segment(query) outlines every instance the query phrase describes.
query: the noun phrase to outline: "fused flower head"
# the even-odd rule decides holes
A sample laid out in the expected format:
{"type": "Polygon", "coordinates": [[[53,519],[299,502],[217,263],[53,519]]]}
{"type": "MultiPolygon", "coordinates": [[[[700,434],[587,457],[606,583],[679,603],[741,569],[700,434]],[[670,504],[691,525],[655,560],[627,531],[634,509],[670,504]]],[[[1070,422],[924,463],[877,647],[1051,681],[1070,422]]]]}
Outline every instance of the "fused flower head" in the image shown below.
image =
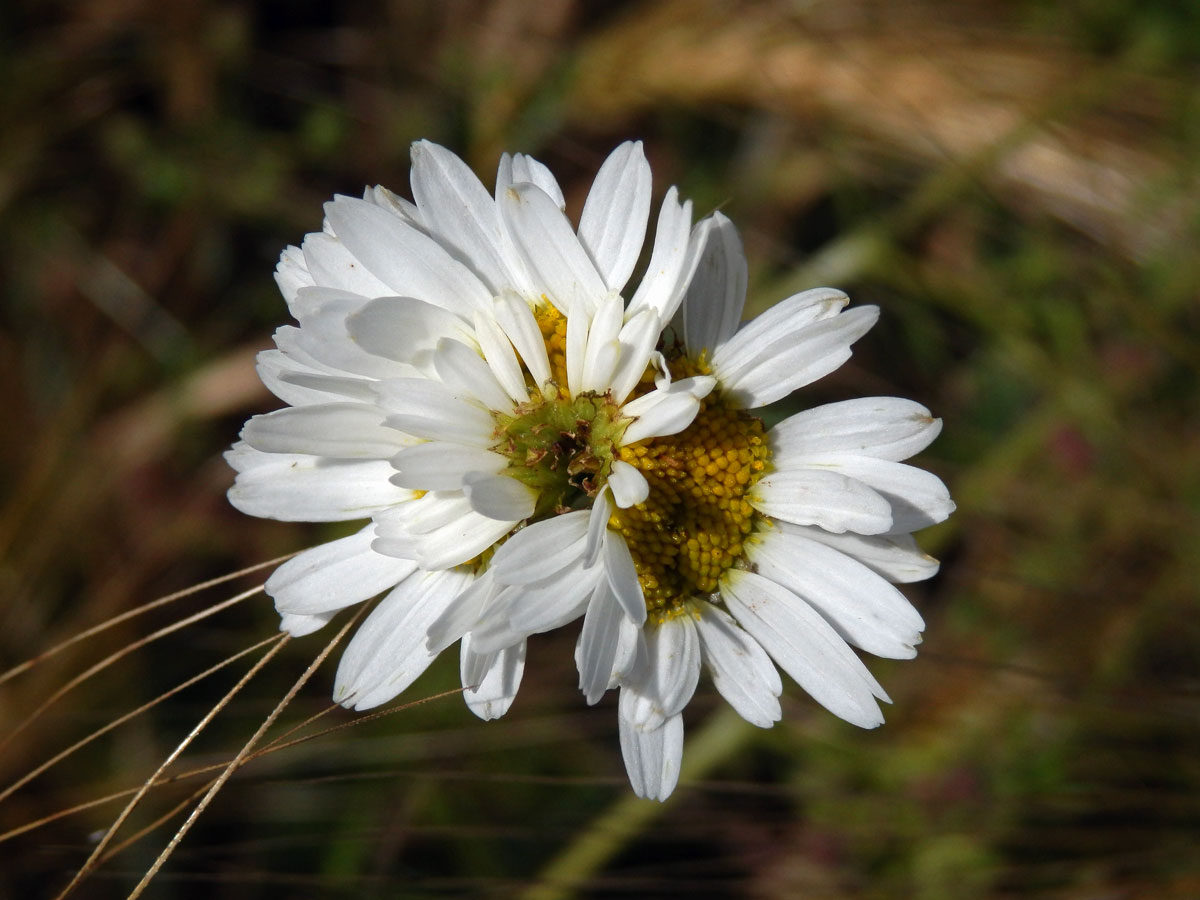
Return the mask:
{"type": "Polygon", "coordinates": [[[493,195],[450,151],[424,141],[413,147],[412,203],[380,187],[327,203],[325,229],[283,252],[276,276],[298,326],[283,326],[258,361],[263,382],[289,407],[250,420],[228,458],[239,474],[230,501],[249,514],[294,521],[370,520],[355,534],[306,551],[279,568],[266,583],[286,630],[297,636],[319,629],[341,609],[387,592],[353,636],[338,669],[334,699],[357,710],[375,707],[402,692],[442,650],[459,641],[464,697],[476,714],[491,719],[508,711],[523,673],[526,637],[582,619],[576,652],[581,688],[590,704],[618,686],[622,751],[636,792],[662,800],[675,786],[682,749],[682,712],[705,665],[717,688],[745,719],[765,727],[779,719],[780,666],[833,713],[867,728],[882,722],[876,699],[887,698],[850,647],[893,658],[913,655],[923,622],[891,583],[929,577],[937,564],[917,550],[910,533],[949,514],[953,506],[937,478],[900,462],[933,440],[941,424],[917,404],[888,397],[811,408],[768,431],[751,412],[836,369],[878,315],[873,306],[842,312],[846,297],[828,289],[796,295],[739,329],[746,284],[745,260],[733,225],[719,213],[693,225],[691,206],[670,189],[661,204],[646,273],[631,287],[650,219],[651,178],[640,144],[618,146],[598,172],[576,229],[566,218],[561,190],[545,166],[521,155],[502,157],[493,195]]]}

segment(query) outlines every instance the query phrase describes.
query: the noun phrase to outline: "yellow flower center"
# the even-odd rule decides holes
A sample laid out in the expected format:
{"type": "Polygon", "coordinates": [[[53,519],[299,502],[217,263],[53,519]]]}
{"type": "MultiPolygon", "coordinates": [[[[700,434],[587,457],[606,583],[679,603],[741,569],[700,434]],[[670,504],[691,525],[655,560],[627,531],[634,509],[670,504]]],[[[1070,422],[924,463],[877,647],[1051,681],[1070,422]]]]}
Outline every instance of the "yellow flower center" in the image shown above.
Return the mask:
{"type": "MultiPolygon", "coordinates": [[[[623,535],[632,555],[652,621],[661,621],[686,611],[689,600],[715,593],[721,576],[741,559],[746,539],[767,521],[745,498],[753,485],[768,469],[770,455],[762,422],[716,391],[703,400],[694,422],[680,434],[649,439],[620,449],[618,457],[639,469],[651,486],[647,501],[634,507],[615,511],[609,525],[623,535]]],[[[670,363],[674,378],[709,373],[705,363],[680,358],[670,363]]]]}

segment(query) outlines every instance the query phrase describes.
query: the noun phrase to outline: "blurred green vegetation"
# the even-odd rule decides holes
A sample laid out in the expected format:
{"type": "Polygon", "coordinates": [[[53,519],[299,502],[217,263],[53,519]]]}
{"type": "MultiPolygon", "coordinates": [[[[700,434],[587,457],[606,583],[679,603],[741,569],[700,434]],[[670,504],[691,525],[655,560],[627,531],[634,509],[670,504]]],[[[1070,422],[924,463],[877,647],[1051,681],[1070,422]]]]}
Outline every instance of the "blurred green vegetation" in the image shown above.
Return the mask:
{"type": "MultiPolygon", "coordinates": [[[[272,408],[251,361],[286,314],[270,275],[280,249],[320,226],[322,201],[378,182],[404,191],[409,142],[425,136],[454,148],[489,182],[501,150],[532,152],[555,169],[576,214],[592,173],[618,140],[643,138],[660,193],[675,182],[703,213],[720,206],[744,230],[754,312],[800,288],[832,283],[883,312],[847,367],[790,401],[795,407],[867,393],[915,397],[946,419],[945,433],[921,460],[950,483],[960,511],[923,540],[944,562],[941,576],[908,592],[928,619],[925,649],[914,662],[871,662],[895,701],[881,730],[861,733],[789,687],[783,723],[763,733],[737,723],[704,685],[690,709],[686,781],[665,807],[630,798],[620,761],[612,699],[587,710],[574,689],[571,633],[534,640],[520,698],[504,721],[481,724],[452,696],[370,722],[339,710],[318,722],[351,726],[255,760],[233,777],[158,875],[145,896],[554,896],[575,887],[585,897],[1182,898],[1200,897],[1200,528],[1200,6],[1163,0],[1056,3],[709,0],[285,3],[18,0],[0,9],[0,385],[0,670],[152,598],[338,535],[337,529],[253,521],[226,506],[223,451],[248,415],[272,408]]],[[[122,623],[0,684],[0,773],[6,786],[79,738],[276,630],[271,603],[260,595],[151,644],[131,643],[255,583],[252,575],[122,623]],[[73,677],[124,647],[129,653],[21,725],[73,677]]],[[[140,784],[250,665],[248,657],[124,724],[0,801],[0,897],[55,896],[122,805],[113,801],[11,836],[45,815],[140,784]]],[[[177,771],[231,759],[328,638],[293,640],[189,748],[177,771]]],[[[126,896],[183,820],[183,809],[94,872],[78,896],[126,896]]],[[[120,834],[133,835],[207,782],[198,777],[154,789],[120,834]]],[[[333,667],[325,664],[266,738],[327,707],[333,667]]],[[[458,665],[449,653],[402,700],[454,689],[458,665]]]]}

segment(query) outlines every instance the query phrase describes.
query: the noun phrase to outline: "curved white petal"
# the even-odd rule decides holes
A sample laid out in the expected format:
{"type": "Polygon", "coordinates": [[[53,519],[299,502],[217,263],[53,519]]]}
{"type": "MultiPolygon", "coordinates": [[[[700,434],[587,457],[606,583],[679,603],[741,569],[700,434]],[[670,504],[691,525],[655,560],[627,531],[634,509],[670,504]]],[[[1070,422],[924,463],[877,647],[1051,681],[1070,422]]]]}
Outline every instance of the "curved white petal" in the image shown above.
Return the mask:
{"type": "Polygon", "coordinates": [[[620,508],[627,508],[644,502],[649,494],[649,484],[639,470],[628,463],[616,459],[613,463],[608,480],[616,505],[620,508]]]}
{"type": "Polygon", "coordinates": [[[526,646],[524,641],[492,653],[478,654],[473,651],[470,634],[464,638],[461,650],[460,673],[465,690],[463,695],[468,708],[484,721],[499,718],[507,712],[515,698],[521,681],[525,662],[526,646]]]}
{"type": "Polygon", "coordinates": [[[637,574],[633,558],[623,537],[618,533],[608,530],[604,538],[604,569],[614,594],[628,619],[636,625],[642,625],[646,620],[647,613],[644,596],[637,574]]]}
{"type": "Polygon", "coordinates": [[[729,219],[718,212],[713,214],[711,226],[694,275],[690,281],[681,309],[684,343],[692,358],[707,350],[711,359],[714,350],[730,339],[735,332],[744,307],[748,278],[747,265],[742,245],[736,229],[729,219]]]}
{"type": "Polygon", "coordinates": [[[647,663],[637,677],[622,682],[619,706],[619,718],[642,730],[653,730],[662,726],[667,719],[679,714],[693,696],[699,678],[701,654],[700,645],[695,623],[690,614],[683,614],[644,629],[647,655],[647,663]]]}
{"type": "Polygon", "coordinates": [[[332,460],[310,455],[263,453],[239,441],[224,457],[238,473],[234,486],[228,492],[230,503],[246,514],[285,521],[323,522],[362,519],[413,498],[413,492],[390,484],[391,465],[381,460],[332,460]]]}
{"type": "Polygon", "coordinates": [[[722,580],[721,594],[734,618],[799,685],[827,709],[847,721],[865,728],[876,727],[884,721],[874,697],[886,700],[886,695],[850,648],[823,618],[787,589],[768,579],[750,572],[731,569],[722,580]]]}
{"type": "MultiPolygon", "coordinates": [[[[830,453],[813,459],[810,464],[822,466],[822,470],[854,479],[876,491],[890,503],[893,522],[890,531],[909,533],[943,521],[954,511],[955,506],[944,483],[935,475],[927,471],[907,464],[864,456],[830,453]]],[[[861,529],[851,529],[865,534],[861,529]]]]}
{"type": "Polygon", "coordinates": [[[270,453],[306,454],[341,459],[370,459],[389,458],[411,442],[405,435],[383,424],[386,413],[374,406],[349,402],[336,402],[296,408],[287,408],[251,418],[244,427],[240,437],[254,449],[270,453]]]}
{"type": "Polygon", "coordinates": [[[499,199],[499,206],[506,233],[535,282],[559,311],[569,314],[577,306],[582,310],[592,310],[608,291],[606,286],[562,211],[546,193],[532,184],[515,184],[507,189],[499,199]]]}
{"type": "Polygon", "coordinates": [[[608,157],[597,174],[582,211],[578,232],[580,241],[591,257],[609,289],[620,293],[627,282],[640,255],[647,226],[651,196],[651,172],[640,141],[621,144],[608,157]]]}
{"type": "Polygon", "coordinates": [[[424,491],[459,490],[462,486],[464,476],[470,472],[497,473],[506,468],[509,461],[507,457],[478,447],[442,441],[431,441],[401,450],[390,462],[396,471],[390,478],[391,483],[401,487],[424,491]]]}
{"type": "Polygon", "coordinates": [[[749,502],[763,514],[800,525],[816,525],[833,532],[853,531],[862,534],[881,534],[893,529],[892,506],[887,499],[858,479],[837,472],[813,469],[772,472],[760,479],[746,496],[749,502]]]}
{"type": "Polygon", "coordinates": [[[538,386],[544,389],[551,380],[551,372],[545,343],[532,310],[524,299],[511,292],[506,292],[495,299],[494,308],[496,319],[508,337],[538,386]]]}
{"type": "Polygon", "coordinates": [[[782,691],[782,683],[776,668],[763,648],[725,613],[711,604],[703,602],[696,605],[701,612],[696,624],[704,660],[711,674],[714,686],[739,715],[757,727],[768,728],[781,719],[781,707],[778,699],[782,691]]]}
{"type": "Polygon", "coordinates": [[[529,525],[516,533],[495,552],[489,568],[499,582],[506,584],[524,584],[541,580],[564,568],[574,560],[582,557],[589,526],[590,510],[579,510],[529,525]]]}
{"type": "Polygon", "coordinates": [[[774,458],[785,461],[791,457],[804,458],[833,453],[853,454],[894,461],[905,460],[924,449],[941,433],[942,421],[932,417],[927,408],[910,400],[891,397],[868,397],[827,404],[806,410],[789,417],[772,428],[769,434],[774,458]]]}
{"type": "Polygon", "coordinates": [[[936,574],[939,568],[938,561],[921,550],[910,534],[891,534],[875,536],[867,536],[850,533],[836,534],[815,527],[794,525],[777,521],[776,526],[783,530],[793,532],[831,547],[859,561],[890,582],[897,583],[910,583],[927,579],[936,574]]]}
{"type": "Polygon", "coordinates": [[[711,376],[695,376],[675,381],[665,388],[659,388],[622,406],[622,414],[634,418],[622,437],[621,444],[627,446],[647,438],[675,434],[687,428],[695,418],[700,406],[700,400],[709,394],[717,382],[711,376]]]}
{"type": "Polygon", "coordinates": [[[368,525],[357,533],[307,550],[281,565],[268,579],[264,589],[275,601],[276,608],[280,613],[309,616],[334,611],[368,599],[396,585],[412,574],[416,567],[414,562],[381,555],[370,549],[375,536],[373,525],[368,525]]]}
{"type": "Polygon", "coordinates": [[[489,305],[492,293],[474,273],[455,259],[437,241],[408,224],[392,213],[371,203],[351,198],[340,198],[325,205],[326,216],[341,242],[368,270],[391,289],[376,294],[392,294],[419,299],[453,312],[469,320],[472,311],[489,305]]]}
{"type": "Polygon", "coordinates": [[[579,674],[579,686],[589,705],[594,705],[608,688],[616,659],[622,618],[622,609],[607,579],[601,577],[597,582],[587,607],[576,649],[576,661],[579,674]]]}
{"type": "Polygon", "coordinates": [[[432,358],[433,367],[439,378],[459,396],[471,398],[489,409],[510,414],[514,408],[512,399],[496,377],[492,368],[477,351],[458,341],[444,338],[438,344],[432,358]]]}
{"type": "Polygon", "coordinates": [[[878,307],[866,306],[849,310],[834,318],[817,322],[758,348],[753,359],[734,372],[714,362],[713,368],[721,378],[723,387],[731,397],[751,409],[773,402],[839,368],[851,355],[850,345],[861,337],[873,326],[879,315],[878,307]]]}
{"type": "Polygon", "coordinates": [[[483,472],[470,472],[463,477],[462,490],[476,512],[489,518],[513,522],[528,518],[533,514],[537,498],[537,492],[508,475],[483,472]]]}
{"type": "Polygon", "coordinates": [[[474,576],[455,570],[441,572],[416,572],[386,596],[366,618],[348,645],[340,661],[335,679],[334,700],[342,705],[359,710],[371,709],[393,698],[409,686],[429,665],[435,657],[425,646],[425,637],[429,626],[455,598],[474,581],[474,576]]]}
{"type": "Polygon", "coordinates": [[[346,317],[345,324],[349,338],[369,353],[405,364],[418,365],[431,353],[441,339],[450,338],[468,343],[472,340],[472,333],[462,318],[443,308],[412,298],[387,296],[371,300],[346,317]]]}
{"type": "Polygon", "coordinates": [[[508,279],[500,233],[499,217],[492,197],[468,166],[454,153],[429,141],[421,140],[411,146],[412,165],[410,178],[414,199],[422,221],[430,231],[436,234],[440,242],[457,250],[456,257],[467,265],[495,293],[508,283],[508,279]]]}
{"type": "Polygon", "coordinates": [[[682,717],[677,715],[668,720],[662,727],[648,731],[643,731],[619,717],[619,731],[622,754],[632,788],[638,796],[652,800],[665,801],[675,789],[679,776],[683,747],[683,728],[682,717]]]}
{"type": "Polygon", "coordinates": [[[913,658],[924,626],[921,616],[898,590],[867,567],[832,548],[789,531],[774,528],[748,547],[747,556],[756,566],[755,571],[790,590],[812,606],[851,644],[878,656],[890,658],[913,658]]]}
{"type": "Polygon", "coordinates": [[[688,261],[692,224],[692,201],[679,202],[677,189],[672,187],[667,191],[660,208],[654,245],[646,271],[629,304],[629,314],[634,314],[644,308],[654,309],[663,321],[669,321],[674,312],[674,307],[682,297],[680,282],[688,261]]]}

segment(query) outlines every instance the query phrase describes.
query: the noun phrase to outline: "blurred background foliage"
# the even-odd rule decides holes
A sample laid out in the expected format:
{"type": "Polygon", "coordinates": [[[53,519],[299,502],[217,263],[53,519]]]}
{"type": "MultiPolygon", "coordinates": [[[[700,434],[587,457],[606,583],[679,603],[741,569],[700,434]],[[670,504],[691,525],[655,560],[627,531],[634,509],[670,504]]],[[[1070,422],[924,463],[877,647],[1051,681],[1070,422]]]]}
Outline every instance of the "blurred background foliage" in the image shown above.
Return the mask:
{"type": "MultiPolygon", "coordinates": [[[[922,540],[945,563],[939,577],[908,592],[928,619],[925,649],[915,662],[871,662],[896,701],[879,731],[856,731],[789,686],[783,723],[760,733],[731,717],[705,685],[690,708],[686,779],[666,806],[631,799],[620,762],[612,698],[590,711],[574,689],[571,633],[534,640],[520,698],[504,721],[479,724],[454,695],[371,722],[339,710],[319,722],[354,725],[251,761],[212,802],[145,896],[549,897],[1172,898],[1200,897],[1200,610],[1196,559],[1200,559],[1200,5],[1170,1],[715,0],[370,2],[18,0],[0,8],[0,594],[0,669],[8,669],[84,629],[169,592],[339,535],[338,529],[252,521],[225,504],[231,476],[220,457],[247,416],[276,406],[256,380],[251,360],[286,314],[270,275],[281,247],[320,227],[322,201],[378,182],[405,190],[410,142],[425,136],[456,149],[489,183],[501,150],[533,152],[556,171],[576,215],[592,174],[617,141],[644,139],[660,195],[669,184],[740,224],[750,257],[753,312],[801,288],[831,283],[883,311],[845,368],[792,401],[804,405],[868,393],[915,397],[946,419],[945,433],[921,460],[950,483],[960,511],[922,540]]],[[[148,644],[139,640],[262,581],[258,573],[120,623],[0,683],[0,775],[8,786],[80,738],[276,630],[275,612],[261,594],[148,644]],[[75,687],[71,680],[114,652],[122,658],[75,687]]],[[[0,800],[0,897],[55,896],[123,805],[114,800],[22,830],[61,810],[139,785],[264,650],[260,649],[109,732],[0,800]]],[[[230,760],[323,646],[321,635],[290,642],[192,745],[173,773],[230,760]]],[[[78,896],[126,896],[174,832],[212,772],[153,789],[117,840],[176,812],[93,872],[78,896]]],[[[299,693],[266,740],[327,707],[333,666],[327,662],[299,693]]],[[[405,700],[454,688],[458,663],[447,653],[405,700]]]]}

